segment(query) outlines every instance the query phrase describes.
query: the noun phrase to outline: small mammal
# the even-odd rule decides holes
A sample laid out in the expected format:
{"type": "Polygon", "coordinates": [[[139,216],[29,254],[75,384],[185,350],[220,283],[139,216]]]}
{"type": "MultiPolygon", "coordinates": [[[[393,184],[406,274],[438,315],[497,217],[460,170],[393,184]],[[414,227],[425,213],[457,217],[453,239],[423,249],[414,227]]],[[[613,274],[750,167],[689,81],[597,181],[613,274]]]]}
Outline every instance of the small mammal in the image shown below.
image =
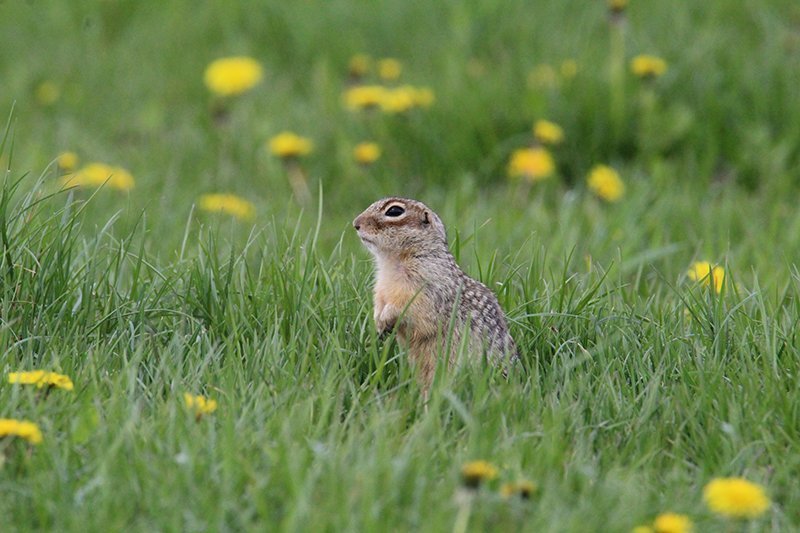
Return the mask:
{"type": "Polygon", "coordinates": [[[396,329],[398,340],[406,346],[413,364],[417,367],[423,390],[427,393],[434,376],[437,357],[445,352],[449,342],[448,364],[453,365],[463,342],[471,355],[485,354],[492,363],[506,365],[517,358],[516,346],[509,333],[505,317],[495,295],[483,284],[471,278],[460,269],[448,247],[445,227],[439,216],[421,202],[399,197],[390,197],[375,201],[352,222],[362,242],[375,258],[374,317],[379,334],[384,335],[396,329]]]}

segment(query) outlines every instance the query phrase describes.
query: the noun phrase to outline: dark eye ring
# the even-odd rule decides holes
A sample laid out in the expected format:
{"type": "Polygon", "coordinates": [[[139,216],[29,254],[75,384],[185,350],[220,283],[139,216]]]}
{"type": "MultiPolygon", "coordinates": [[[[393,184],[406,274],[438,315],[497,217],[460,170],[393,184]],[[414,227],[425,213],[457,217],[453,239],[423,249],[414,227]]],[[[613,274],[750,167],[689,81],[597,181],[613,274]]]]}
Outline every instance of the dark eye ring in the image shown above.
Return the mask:
{"type": "Polygon", "coordinates": [[[403,214],[405,211],[403,208],[397,205],[393,205],[386,210],[385,215],[385,216],[390,217],[397,217],[403,214]]]}

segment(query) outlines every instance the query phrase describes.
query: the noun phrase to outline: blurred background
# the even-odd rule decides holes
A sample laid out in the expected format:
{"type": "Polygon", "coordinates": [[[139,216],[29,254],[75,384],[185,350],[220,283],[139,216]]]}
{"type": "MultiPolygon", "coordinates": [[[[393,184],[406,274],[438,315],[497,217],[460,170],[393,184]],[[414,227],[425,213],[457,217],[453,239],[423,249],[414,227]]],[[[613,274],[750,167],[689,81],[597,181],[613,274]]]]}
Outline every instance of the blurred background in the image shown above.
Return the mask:
{"type": "MultiPolygon", "coordinates": [[[[511,250],[531,234],[563,226],[563,252],[572,249],[586,232],[599,232],[592,253],[611,258],[620,246],[636,252],[674,242],[687,243],[687,256],[700,251],[717,259],[757,224],[766,228],[791,224],[800,173],[800,7],[795,1],[566,1],[365,2],[336,0],[320,2],[106,2],[7,1],[0,4],[0,109],[13,120],[12,176],[41,174],[55,188],[63,186],[59,178],[96,161],[128,172],[136,184],[122,192],[106,186],[86,210],[100,225],[118,213],[117,228],[126,229],[145,213],[149,229],[161,237],[149,244],[156,253],[174,250],[201,194],[231,193],[253,205],[230,238],[269,222],[294,224],[302,209],[315,215],[301,218],[300,224],[313,227],[321,191],[324,199],[323,242],[336,242],[354,215],[379,196],[398,194],[420,197],[442,213],[448,223],[461,230],[494,219],[502,239],[492,245],[511,250]],[[544,178],[508,175],[515,150],[538,146],[531,128],[541,118],[560,126],[564,140],[546,148],[555,168],[544,178]],[[235,94],[219,94],[203,80],[215,59],[243,56],[253,59],[261,70],[257,82],[235,94]],[[348,104],[348,91],[357,86],[410,87],[425,91],[426,103],[391,109],[348,104]],[[624,197],[610,203],[587,191],[587,177],[597,163],[611,166],[625,185],[624,197]],[[301,157],[282,158],[269,150],[268,140],[286,130],[306,138],[314,146],[301,157]],[[375,143],[381,153],[374,162],[360,163],[352,152],[361,141],[375,143]],[[632,61],[643,54],[664,62],[654,72],[634,71],[632,61]],[[75,156],[70,169],[54,162],[63,151],[75,156]]],[[[227,224],[230,217],[200,213],[200,224],[227,224]]],[[[745,246],[742,255],[758,255],[745,246]]]]}

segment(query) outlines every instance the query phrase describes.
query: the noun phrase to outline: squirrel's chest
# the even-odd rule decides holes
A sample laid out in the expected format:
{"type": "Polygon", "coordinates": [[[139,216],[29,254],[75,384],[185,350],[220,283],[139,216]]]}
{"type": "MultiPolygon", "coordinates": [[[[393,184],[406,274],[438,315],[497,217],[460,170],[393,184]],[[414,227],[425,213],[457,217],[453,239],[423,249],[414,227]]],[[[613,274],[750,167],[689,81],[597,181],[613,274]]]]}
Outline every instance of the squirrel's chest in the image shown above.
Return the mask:
{"type": "Polygon", "coordinates": [[[415,282],[401,269],[386,265],[379,265],[376,272],[375,287],[375,296],[385,304],[390,304],[397,307],[404,307],[417,295],[421,288],[420,284],[415,282]]]}

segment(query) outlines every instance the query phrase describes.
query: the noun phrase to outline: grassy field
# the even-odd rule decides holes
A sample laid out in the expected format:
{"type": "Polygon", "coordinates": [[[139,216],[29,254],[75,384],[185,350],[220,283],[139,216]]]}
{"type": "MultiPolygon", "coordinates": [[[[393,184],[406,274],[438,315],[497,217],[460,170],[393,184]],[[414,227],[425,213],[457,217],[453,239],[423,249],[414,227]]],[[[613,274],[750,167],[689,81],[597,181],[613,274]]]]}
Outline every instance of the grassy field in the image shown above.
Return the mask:
{"type": "Polygon", "coordinates": [[[0,205],[0,418],[31,420],[42,430],[42,443],[0,437],[0,512],[3,531],[320,531],[479,531],[626,532],[667,512],[685,514],[700,531],[800,531],[800,273],[796,264],[800,250],[800,8],[795,0],[636,1],[615,20],[602,1],[357,2],[350,0],[257,3],[61,2],[0,2],[0,114],[9,118],[0,154],[4,172],[0,205]],[[373,200],[390,194],[416,197],[437,211],[448,226],[451,248],[465,270],[495,290],[520,348],[522,365],[507,381],[481,365],[439,374],[426,407],[403,349],[375,337],[371,306],[372,263],[349,224],[373,200]],[[436,96],[432,105],[400,113],[349,110],[342,96],[355,82],[348,65],[355,54],[401,61],[399,80],[382,82],[372,69],[361,82],[427,88],[436,96]],[[765,487],[772,504],[756,521],[738,522],[715,516],[703,502],[703,487],[714,477],[742,476],[765,487]],[[550,178],[532,183],[506,176],[510,156],[533,141],[532,124],[542,118],[563,126],[565,141],[551,150],[557,169],[550,178]],[[204,84],[204,70],[214,59],[248,55],[263,65],[262,82],[240,96],[216,97],[204,84]],[[136,185],[65,188],[56,158],[63,152],[128,170],[136,185]],[[314,149],[297,161],[283,161],[266,149],[267,140],[285,129],[309,137],[314,149]],[[617,202],[602,201],[586,185],[595,164],[612,165],[626,186],[617,202]],[[69,375],[73,391],[8,384],[8,373],[36,368],[69,375]],[[252,203],[253,214],[241,217],[203,210],[199,198],[206,193],[233,193],[252,203]],[[461,466],[479,458],[497,466],[498,476],[473,493],[461,487],[461,466]],[[627,66],[638,53],[660,56],[669,68],[655,79],[638,79],[627,66]],[[694,261],[708,261],[725,269],[720,291],[687,275],[694,261]],[[383,155],[370,166],[354,162],[352,149],[365,139],[379,143],[383,155]],[[521,478],[537,484],[531,500],[500,496],[501,485],[521,478]],[[216,399],[217,411],[198,417],[183,403],[186,392],[216,399]],[[292,179],[309,187],[306,201],[293,192],[292,179]]]}

